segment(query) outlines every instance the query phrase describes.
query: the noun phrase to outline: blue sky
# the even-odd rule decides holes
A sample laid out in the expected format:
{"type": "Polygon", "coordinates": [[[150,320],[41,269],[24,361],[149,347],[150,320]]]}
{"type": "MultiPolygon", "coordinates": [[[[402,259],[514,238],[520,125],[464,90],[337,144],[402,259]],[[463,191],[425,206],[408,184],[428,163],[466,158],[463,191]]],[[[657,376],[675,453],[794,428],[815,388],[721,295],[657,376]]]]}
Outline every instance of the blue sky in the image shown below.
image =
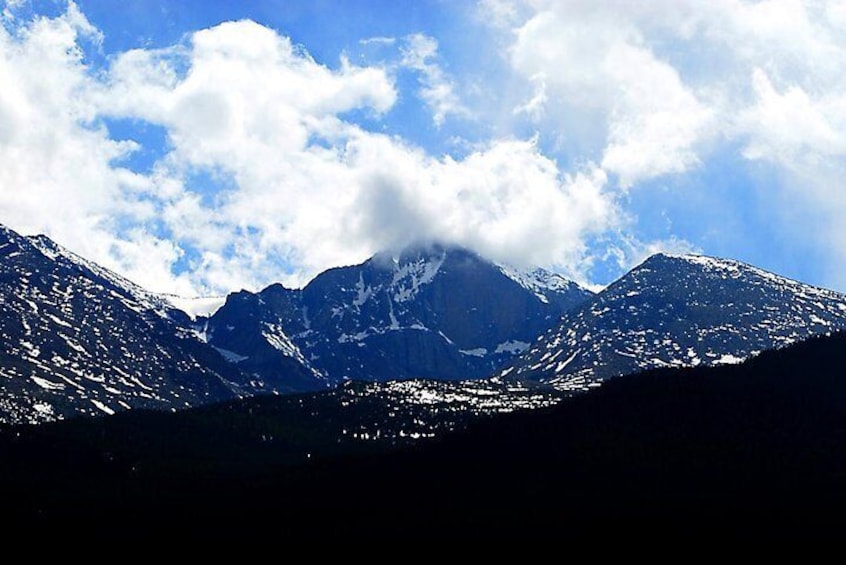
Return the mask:
{"type": "Polygon", "coordinates": [[[463,245],[497,261],[547,267],[586,284],[603,286],[655,251],[696,252],[738,259],[813,284],[846,291],[846,193],[846,2],[657,0],[649,3],[535,0],[425,1],[225,1],[128,0],[117,5],[110,0],[17,0],[0,2],[0,222],[26,233],[41,232],[155,290],[191,295],[260,287],[275,281],[297,286],[327,267],[358,262],[378,251],[430,240],[463,245]]]}

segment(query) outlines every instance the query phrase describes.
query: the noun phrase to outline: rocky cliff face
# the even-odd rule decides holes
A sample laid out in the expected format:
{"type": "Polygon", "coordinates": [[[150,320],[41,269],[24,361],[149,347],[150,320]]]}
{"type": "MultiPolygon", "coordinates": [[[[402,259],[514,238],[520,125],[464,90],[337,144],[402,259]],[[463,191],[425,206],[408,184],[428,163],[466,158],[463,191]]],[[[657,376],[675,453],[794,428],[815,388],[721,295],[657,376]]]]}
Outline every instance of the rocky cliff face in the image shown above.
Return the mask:
{"type": "Polygon", "coordinates": [[[527,348],[545,330],[554,324],[561,314],[591,297],[592,293],[561,277],[541,270],[523,272],[493,264],[466,250],[436,246],[411,249],[399,255],[380,254],[360,265],[332,269],[320,275],[300,291],[274,285],[256,294],[243,292],[231,296],[225,305],[208,320],[207,331],[209,342],[240,360],[241,365],[262,376],[273,358],[285,356],[300,360],[312,370],[335,382],[346,379],[381,380],[409,378],[463,379],[484,377],[527,348]]]}

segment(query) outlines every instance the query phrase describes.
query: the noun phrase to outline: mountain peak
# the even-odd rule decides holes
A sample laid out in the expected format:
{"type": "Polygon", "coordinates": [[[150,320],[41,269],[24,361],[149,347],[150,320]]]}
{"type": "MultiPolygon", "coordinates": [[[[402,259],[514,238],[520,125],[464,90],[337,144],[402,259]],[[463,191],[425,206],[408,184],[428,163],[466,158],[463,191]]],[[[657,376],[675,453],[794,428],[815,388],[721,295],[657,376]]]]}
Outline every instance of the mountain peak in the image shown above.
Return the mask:
{"type": "Polygon", "coordinates": [[[662,254],[653,255],[580,307],[565,314],[557,329],[550,331],[504,373],[513,378],[554,382],[565,388],[578,389],[593,385],[612,377],[659,367],[709,365],[738,362],[763,350],[779,347],[819,334],[846,328],[846,295],[800,283],[735,260],[698,255],[662,254]]]}
{"type": "Polygon", "coordinates": [[[648,257],[643,263],[646,264],[654,262],[668,261],[673,262],[684,262],[702,266],[715,265],[713,266],[732,264],[742,265],[742,262],[732,259],[721,258],[697,253],[682,253],[658,252],[648,257]]]}
{"type": "Polygon", "coordinates": [[[361,264],[330,269],[317,276],[301,290],[270,292],[271,287],[254,297],[248,293],[228,303],[210,319],[211,344],[251,359],[242,363],[245,367],[258,358],[268,333],[278,336],[285,334],[312,364],[336,381],[347,379],[380,380],[410,378],[463,379],[484,377],[522,351],[565,312],[593,295],[559,276],[541,269],[519,273],[499,266],[467,248],[439,243],[425,243],[409,246],[401,250],[380,252],[361,264]]]}
{"type": "Polygon", "coordinates": [[[826,289],[810,285],[766,270],[736,259],[721,258],[699,254],[680,254],[658,253],[649,257],[640,265],[622,277],[620,281],[637,276],[639,272],[660,269],[662,265],[671,265],[677,268],[685,268],[711,280],[728,279],[744,279],[748,281],[759,281],[755,284],[775,285],[801,293],[807,289],[814,293],[821,293],[828,296],[844,298],[842,294],[826,289]]]}
{"type": "Polygon", "coordinates": [[[235,367],[230,367],[216,351],[196,339],[185,316],[159,298],[101,266],[77,256],[43,235],[26,237],[2,227],[0,250],[0,360],[0,423],[15,423],[48,421],[78,415],[108,414],[136,407],[173,409],[236,397],[247,377],[235,367]]]}

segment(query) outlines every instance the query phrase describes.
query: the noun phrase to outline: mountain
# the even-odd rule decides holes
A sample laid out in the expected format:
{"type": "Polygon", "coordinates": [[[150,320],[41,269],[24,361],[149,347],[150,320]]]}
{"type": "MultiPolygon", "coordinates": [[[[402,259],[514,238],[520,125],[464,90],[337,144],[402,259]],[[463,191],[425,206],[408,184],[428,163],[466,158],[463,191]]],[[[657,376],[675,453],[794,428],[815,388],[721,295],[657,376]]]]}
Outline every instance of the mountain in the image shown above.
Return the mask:
{"type": "MultiPolygon", "coordinates": [[[[45,236],[25,237],[0,226],[0,423],[40,422],[80,415],[109,414],[131,408],[175,409],[224,400],[256,392],[250,378],[225,359],[193,331],[188,316],[157,295],[148,292],[117,275],[66,250],[45,236]]],[[[291,374],[304,373],[301,366],[291,366],[291,374]]]]}
{"type": "Polygon", "coordinates": [[[538,269],[526,272],[492,263],[465,249],[435,245],[410,248],[397,256],[381,253],[359,265],[331,269],[317,276],[301,290],[288,289],[277,283],[256,294],[244,291],[228,296],[226,303],[205,322],[204,330],[209,342],[240,367],[265,379],[284,358],[294,359],[334,382],[352,379],[381,381],[412,378],[465,379],[485,377],[525,349],[565,312],[589,299],[593,293],[557,275],[538,269]]]}
{"type": "MultiPolygon", "coordinates": [[[[4,532],[50,531],[53,538],[96,532],[105,539],[197,535],[201,541],[268,534],[276,539],[371,539],[477,538],[484,542],[524,535],[534,541],[645,541],[696,537],[709,544],[737,536],[744,540],[799,539],[824,532],[842,538],[843,472],[846,467],[846,383],[841,374],[846,361],[846,336],[838,334],[767,352],[739,365],[657,370],[611,381],[591,393],[568,396],[554,406],[479,419],[451,433],[397,445],[355,431],[383,420],[396,429],[401,420],[414,428],[431,393],[460,395],[464,385],[452,381],[397,389],[397,383],[349,383],[333,391],[297,396],[262,396],[172,413],[138,410],[98,419],[77,419],[46,426],[0,427],[0,486],[9,520],[4,532]]],[[[477,400],[493,384],[477,381],[477,400]]],[[[455,413],[467,414],[463,403],[455,413]]]]}
{"type": "Polygon", "coordinates": [[[559,322],[518,359],[498,374],[497,379],[547,382],[567,391],[589,388],[612,377],[655,368],[737,363],[764,350],[781,347],[812,336],[846,328],[846,295],[806,285],[739,262],[696,255],[676,256],[657,253],[587,302],[565,314],[559,322]]]}
{"type": "MultiPolygon", "coordinates": [[[[412,247],[397,255],[380,253],[362,264],[326,270],[302,289],[288,289],[276,283],[259,292],[233,292],[210,317],[200,313],[218,308],[221,298],[186,302],[153,294],[41,236],[26,237],[0,227],[0,423],[39,422],[79,415],[109,414],[132,408],[178,409],[247,396],[328,390],[348,380],[381,381],[424,379],[464,381],[494,375],[491,387],[477,394],[495,396],[528,383],[550,384],[560,391],[589,389],[612,377],[655,368],[735,363],[768,349],[777,348],[811,336],[846,328],[846,295],[805,285],[736,261],[697,256],[655,255],[597,295],[563,278],[543,270],[524,271],[492,263],[467,250],[437,245],[412,247]],[[191,316],[172,305],[186,303],[191,316]]],[[[461,384],[443,394],[455,399],[466,396],[461,384]]]]}

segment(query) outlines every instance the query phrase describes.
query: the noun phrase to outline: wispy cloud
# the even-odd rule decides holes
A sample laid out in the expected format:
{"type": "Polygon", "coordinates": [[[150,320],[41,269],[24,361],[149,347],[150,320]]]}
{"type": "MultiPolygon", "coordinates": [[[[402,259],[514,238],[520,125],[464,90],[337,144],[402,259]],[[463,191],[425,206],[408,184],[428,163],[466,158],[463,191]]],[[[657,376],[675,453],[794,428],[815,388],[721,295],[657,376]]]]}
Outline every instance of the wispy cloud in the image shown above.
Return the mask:
{"type": "Polygon", "coordinates": [[[438,56],[438,43],[434,38],[421,34],[414,34],[405,38],[405,44],[402,49],[402,65],[419,72],[421,86],[419,95],[432,113],[433,121],[439,128],[449,115],[462,115],[467,113],[466,109],[461,103],[455,91],[454,83],[437,62],[438,56]]]}
{"type": "Polygon", "coordinates": [[[388,46],[393,45],[398,41],[395,37],[380,36],[371,37],[359,40],[360,45],[384,45],[388,46]]]}

